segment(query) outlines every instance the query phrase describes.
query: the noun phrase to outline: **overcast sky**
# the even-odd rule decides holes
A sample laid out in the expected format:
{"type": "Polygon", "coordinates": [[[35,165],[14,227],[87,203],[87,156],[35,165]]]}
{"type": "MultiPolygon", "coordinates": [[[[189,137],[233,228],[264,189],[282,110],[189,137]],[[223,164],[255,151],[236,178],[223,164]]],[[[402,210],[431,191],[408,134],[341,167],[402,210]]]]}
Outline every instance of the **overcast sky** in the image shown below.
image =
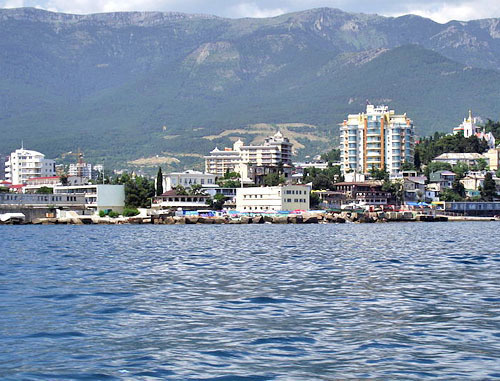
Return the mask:
{"type": "Polygon", "coordinates": [[[446,1],[426,0],[306,0],[144,0],[0,0],[0,7],[6,8],[27,7],[37,7],[53,11],[82,14],[103,12],[124,11],[175,11],[191,13],[202,13],[234,18],[249,17],[268,17],[290,12],[320,7],[332,7],[351,12],[376,13],[381,15],[394,16],[411,13],[430,18],[438,22],[446,22],[450,20],[467,20],[494,17],[500,17],[500,0],[450,0],[446,1]]]}

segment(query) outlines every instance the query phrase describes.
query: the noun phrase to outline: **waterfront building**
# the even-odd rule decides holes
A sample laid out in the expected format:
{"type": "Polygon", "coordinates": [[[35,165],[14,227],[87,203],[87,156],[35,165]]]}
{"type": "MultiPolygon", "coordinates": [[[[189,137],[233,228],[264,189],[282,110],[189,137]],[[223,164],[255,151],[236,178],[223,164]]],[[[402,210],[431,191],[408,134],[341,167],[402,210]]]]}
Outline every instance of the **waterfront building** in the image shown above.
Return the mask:
{"type": "Polygon", "coordinates": [[[424,198],[426,202],[430,202],[439,201],[440,199],[439,197],[441,192],[441,188],[440,183],[430,183],[426,185],[424,198]]]}
{"type": "Polygon", "coordinates": [[[440,202],[436,203],[436,209],[440,212],[452,213],[454,215],[477,216],[491,216],[500,215],[500,202],[486,202],[468,201],[463,202],[440,202]]]}
{"type": "Polygon", "coordinates": [[[209,208],[207,202],[211,197],[205,194],[195,195],[184,195],[180,194],[174,189],[162,193],[164,194],[157,196],[152,199],[152,209],[171,210],[177,210],[179,207],[183,210],[196,210],[205,209],[209,208]]]}
{"type": "Polygon", "coordinates": [[[13,185],[25,184],[29,178],[54,176],[56,175],[55,164],[54,160],[45,159],[45,155],[39,152],[21,148],[11,153],[5,164],[6,180],[10,181],[13,185]]]}
{"type": "Polygon", "coordinates": [[[320,203],[319,207],[322,209],[341,209],[342,204],[346,204],[346,193],[338,191],[320,190],[315,190],[311,192],[315,194],[320,198],[320,203]]]}
{"type": "Polygon", "coordinates": [[[308,210],[310,207],[310,193],[311,189],[309,185],[281,185],[283,186],[238,188],[236,191],[236,209],[241,212],[263,213],[268,212],[303,210],[308,210]]]}
{"type": "MultiPolygon", "coordinates": [[[[36,193],[40,188],[45,187],[52,188],[56,186],[62,186],[61,177],[59,176],[49,176],[47,177],[36,177],[28,179],[23,189],[23,193],[36,193]]],[[[67,185],[84,185],[87,183],[85,178],[83,178],[76,176],[67,176],[67,185]]]]}
{"type": "Polygon", "coordinates": [[[213,187],[216,183],[216,175],[211,173],[205,173],[197,171],[191,170],[187,170],[183,172],[174,172],[163,175],[163,187],[164,191],[169,191],[176,187],[176,186],[181,185],[185,188],[191,188],[192,185],[200,185],[204,187],[213,187]]]}
{"type": "Polygon", "coordinates": [[[0,207],[4,211],[6,207],[16,208],[45,208],[49,207],[56,208],[62,208],[74,210],[78,209],[83,211],[85,204],[85,198],[83,194],[58,193],[59,194],[28,194],[6,193],[0,193],[0,207]]]}
{"type": "Polygon", "coordinates": [[[440,162],[447,163],[453,166],[459,163],[464,163],[470,166],[477,165],[480,159],[488,160],[488,157],[478,153],[444,153],[431,160],[434,162],[440,162]]]}
{"type": "Polygon", "coordinates": [[[481,139],[485,140],[488,144],[489,148],[495,148],[495,138],[491,132],[485,132],[483,127],[477,126],[478,118],[472,116],[472,112],[470,109],[468,118],[464,118],[463,122],[457,127],[453,128],[453,133],[455,134],[462,133],[466,139],[474,135],[481,139]]]}
{"type": "Polygon", "coordinates": [[[404,162],[412,163],[414,158],[414,128],[412,120],[404,114],[395,114],[394,110],[389,110],[387,106],[379,106],[367,105],[366,113],[352,114],[340,125],[341,163],[341,168],[344,173],[350,172],[369,173],[372,168],[385,169],[391,174],[399,172],[404,162]]]}
{"type": "Polygon", "coordinates": [[[429,175],[429,182],[434,183],[439,183],[440,185],[440,190],[446,189],[450,189],[453,187],[453,183],[455,179],[456,175],[455,173],[450,171],[444,170],[440,171],[438,171],[434,172],[429,175]]]}
{"type": "Polygon", "coordinates": [[[376,206],[387,205],[391,197],[391,193],[382,190],[382,184],[379,182],[340,182],[333,185],[334,191],[343,193],[345,196],[345,203],[352,203],[365,206],[376,206]]]}
{"type": "Polygon", "coordinates": [[[424,176],[410,176],[406,177],[403,177],[404,201],[410,201],[414,202],[423,200],[425,195],[426,183],[427,178],[424,176]]]}
{"type": "Polygon", "coordinates": [[[61,194],[66,193],[76,195],[80,194],[84,195],[86,208],[95,212],[112,210],[119,213],[123,212],[125,204],[125,194],[124,185],[96,184],[91,184],[87,185],[71,185],[67,186],[59,185],[53,187],[54,194],[61,194]]]}
{"type": "Polygon", "coordinates": [[[269,173],[279,171],[287,178],[291,176],[292,160],[292,143],[278,131],[276,134],[265,139],[263,143],[259,145],[245,145],[243,141],[239,139],[233,144],[233,148],[226,148],[222,151],[217,148],[210,152],[210,155],[205,156],[205,172],[214,174],[220,177],[224,175],[227,171],[239,172],[243,181],[251,179],[252,181],[269,173]]]}

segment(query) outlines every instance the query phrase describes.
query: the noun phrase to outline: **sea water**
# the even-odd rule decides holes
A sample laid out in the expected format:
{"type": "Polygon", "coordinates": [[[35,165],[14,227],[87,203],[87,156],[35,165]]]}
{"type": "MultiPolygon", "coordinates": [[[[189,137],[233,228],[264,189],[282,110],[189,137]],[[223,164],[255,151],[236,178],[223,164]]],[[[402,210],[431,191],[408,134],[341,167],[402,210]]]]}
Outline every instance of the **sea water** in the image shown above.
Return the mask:
{"type": "Polygon", "coordinates": [[[500,379],[500,222],[459,222],[455,223],[418,223],[315,225],[215,225],[43,226],[0,226],[0,378],[36,380],[72,379],[175,380],[325,380],[352,378],[404,379],[500,379]]]}

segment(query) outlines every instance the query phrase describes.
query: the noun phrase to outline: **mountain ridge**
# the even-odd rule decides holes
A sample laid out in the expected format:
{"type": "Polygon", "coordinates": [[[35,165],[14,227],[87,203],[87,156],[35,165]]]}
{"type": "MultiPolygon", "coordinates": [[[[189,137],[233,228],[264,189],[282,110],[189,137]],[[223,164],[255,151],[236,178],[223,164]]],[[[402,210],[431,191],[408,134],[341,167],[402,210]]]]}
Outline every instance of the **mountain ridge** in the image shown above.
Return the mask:
{"type": "MultiPolygon", "coordinates": [[[[339,124],[349,113],[363,112],[365,101],[382,102],[414,119],[419,135],[448,130],[457,125],[470,107],[484,117],[498,119],[500,100],[496,90],[500,84],[500,18],[442,24],[417,16],[389,17],[349,13],[337,9],[321,8],[263,19],[229,19],[213,16],[155,12],[131,12],[73,16],[31,9],[0,10],[0,62],[3,72],[0,82],[0,124],[4,137],[0,145],[0,151],[11,151],[21,139],[31,137],[40,150],[52,156],[81,147],[92,159],[117,163],[162,154],[202,154],[216,146],[230,145],[235,136],[222,135],[223,130],[238,131],[260,123],[274,124],[291,123],[316,126],[312,131],[304,126],[296,138],[307,148],[299,151],[299,156],[321,152],[336,144],[339,124]],[[308,140],[312,133],[329,140],[308,140]],[[68,23],[42,20],[47,17],[53,20],[68,19],[68,23]],[[205,136],[217,136],[216,140],[206,140],[205,136]]],[[[194,159],[183,158],[178,167],[200,164],[194,159]]]]}

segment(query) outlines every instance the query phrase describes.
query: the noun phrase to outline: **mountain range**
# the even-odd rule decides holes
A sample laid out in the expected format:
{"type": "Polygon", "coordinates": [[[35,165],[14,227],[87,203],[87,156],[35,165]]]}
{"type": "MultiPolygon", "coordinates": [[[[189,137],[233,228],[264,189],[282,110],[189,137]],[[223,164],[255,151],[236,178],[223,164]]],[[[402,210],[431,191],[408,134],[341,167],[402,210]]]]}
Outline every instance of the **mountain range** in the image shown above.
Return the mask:
{"type": "Polygon", "coordinates": [[[414,122],[417,134],[422,136],[438,131],[451,131],[470,110],[483,118],[500,119],[500,18],[442,24],[417,16],[388,17],[349,13],[336,9],[322,8],[261,19],[229,19],[206,15],[151,12],[134,12],[80,15],[54,13],[32,8],[0,9],[0,152],[11,152],[24,140],[25,147],[42,151],[49,157],[64,158],[64,152],[82,149],[90,161],[125,167],[143,166],[176,168],[203,165],[202,156],[214,148],[229,146],[237,137],[249,142],[258,142],[279,128],[294,141],[298,158],[326,151],[338,143],[338,126],[348,114],[362,112],[367,102],[387,105],[398,113],[406,113],[414,122]]]}

